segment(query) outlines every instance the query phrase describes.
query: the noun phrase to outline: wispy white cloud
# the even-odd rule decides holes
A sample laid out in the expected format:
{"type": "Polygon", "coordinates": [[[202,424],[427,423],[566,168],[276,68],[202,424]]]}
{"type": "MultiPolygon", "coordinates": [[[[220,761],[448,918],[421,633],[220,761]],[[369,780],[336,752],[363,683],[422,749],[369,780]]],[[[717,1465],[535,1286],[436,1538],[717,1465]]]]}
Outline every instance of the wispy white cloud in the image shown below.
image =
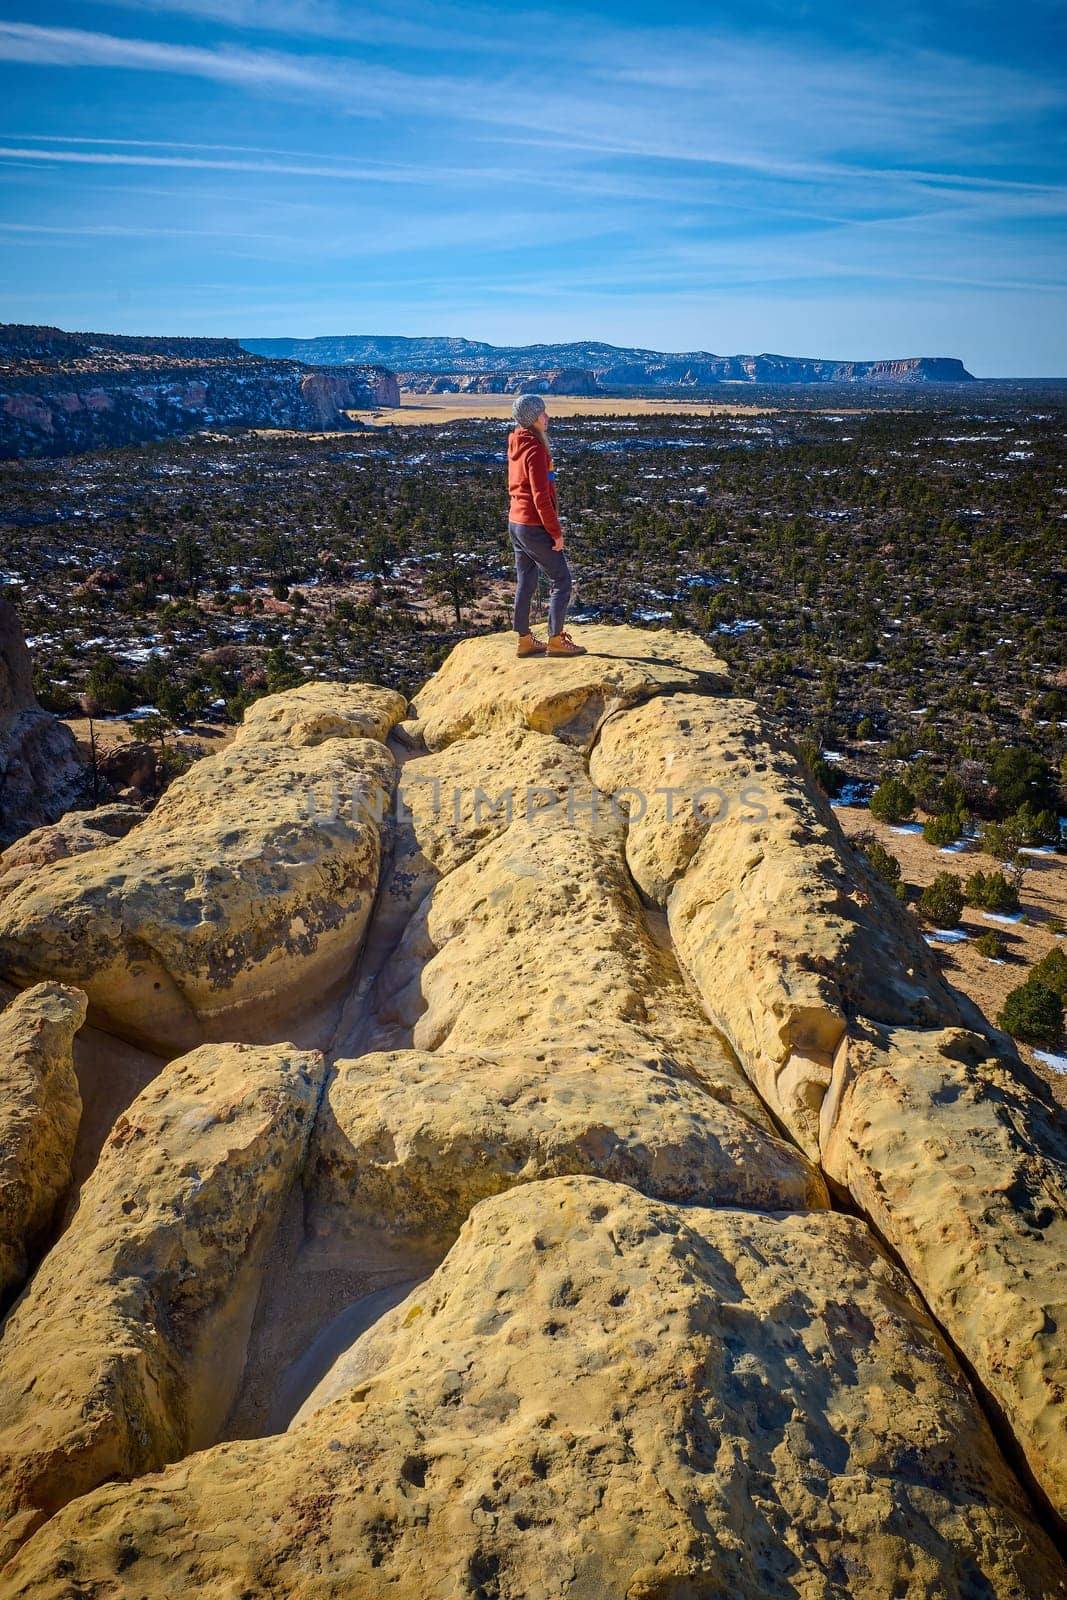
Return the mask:
{"type": "MultiPolygon", "coordinates": [[[[534,97],[513,65],[490,87],[479,74],[410,71],[339,55],[320,57],[222,44],[213,48],[22,23],[0,23],[0,58],[66,67],[106,67],[187,74],[254,90],[325,96],[349,115],[431,117],[439,121],[494,125],[494,137],[515,137],[515,130],[527,130],[530,142],[589,156],[690,163],[801,183],[813,180],[942,182],[1007,187],[1012,181],[993,173],[964,174],[934,162],[906,165],[901,156],[959,153],[964,138],[973,150],[975,130],[1037,116],[1063,103],[1057,87],[1004,68],[921,53],[894,61],[764,45],[707,30],[602,30],[595,58],[584,60],[580,50],[534,97]]],[[[248,27],[254,14],[248,5],[211,0],[217,11],[248,27]]]]}
{"type": "Polygon", "coordinates": [[[98,238],[136,239],[141,238],[196,239],[207,238],[221,240],[237,238],[244,240],[255,239],[276,243],[284,241],[284,235],[218,229],[161,227],[145,224],[132,224],[96,223],[59,225],[33,222],[29,223],[0,222],[0,232],[12,242],[46,242],[67,238],[73,241],[98,238]]]}
{"type": "Polygon", "coordinates": [[[694,306],[707,295],[798,294],[804,284],[912,286],[910,292],[1034,294],[1046,302],[1064,276],[1054,224],[1067,208],[1050,129],[1064,102],[1053,62],[1024,72],[1006,61],[914,48],[899,29],[880,52],[823,29],[768,30],[709,11],[707,26],[631,25],[620,15],[504,13],[470,0],[407,0],[362,7],[333,0],[108,0],[154,35],[178,32],[178,42],[21,22],[0,22],[0,61],[125,71],[127,79],[105,85],[121,138],[57,133],[0,133],[0,174],[27,230],[6,238],[94,238],[91,228],[63,235],[62,197],[90,196],[82,215],[122,240],[124,196],[144,195],[145,239],[182,239],[167,223],[178,215],[226,254],[305,269],[308,283],[350,261],[361,290],[377,256],[391,254],[398,271],[387,287],[439,307],[473,294],[592,310],[597,297],[651,306],[659,299],[694,306]],[[168,127],[146,109],[160,84],[136,84],[137,75],[169,73],[221,88],[195,92],[212,109],[203,140],[128,137],[168,127]],[[552,246],[550,270],[530,281],[509,272],[531,234],[552,246]],[[431,294],[422,268],[430,257],[441,295],[431,294]],[[581,250],[596,238],[611,239],[611,250],[581,250]],[[262,143],[233,143],[247,127],[262,143]],[[189,210],[167,211],[172,195],[189,210]]]}
{"type": "MultiPolygon", "coordinates": [[[[508,26],[508,16],[497,7],[449,4],[444,0],[409,1],[401,11],[320,0],[106,0],[114,7],[144,14],[185,16],[215,23],[233,30],[266,33],[432,51],[494,52],[500,50],[502,38],[515,36],[508,26]]],[[[531,27],[529,43],[536,50],[539,30],[531,27]]],[[[546,44],[551,48],[551,30],[546,30],[546,44]]],[[[552,20],[558,35],[559,18],[552,20]]]]}
{"type": "Polygon", "coordinates": [[[346,182],[420,183],[440,182],[442,174],[439,168],[435,178],[424,168],[414,164],[344,166],[313,159],[297,161],[238,159],[234,158],[218,159],[175,154],[153,155],[128,150],[38,149],[27,147],[0,146],[0,160],[10,159],[55,164],[188,169],[253,174],[319,177],[346,182]]]}
{"type": "Polygon", "coordinates": [[[252,87],[281,87],[306,91],[319,87],[321,75],[314,65],[304,65],[299,58],[281,52],[255,51],[227,46],[217,49],[130,38],[78,29],[54,28],[15,22],[0,22],[0,60],[76,68],[109,67],[143,71],[179,72],[252,87]]]}
{"type": "MultiPolygon", "coordinates": [[[[315,177],[346,183],[406,184],[435,189],[443,184],[502,185],[504,192],[514,184],[515,170],[505,165],[456,165],[424,158],[405,162],[364,159],[355,165],[346,157],[268,147],[186,141],[118,139],[97,137],[23,134],[13,136],[24,143],[0,145],[0,161],[109,167],[152,167],[285,176],[315,177]],[[222,158],[206,152],[227,152],[222,158]]],[[[698,206],[706,196],[701,187],[684,180],[642,178],[633,175],[556,169],[542,172],[535,167],[523,175],[523,184],[600,199],[671,200],[698,206]]]]}
{"type": "MultiPolygon", "coordinates": [[[[755,184],[779,186],[739,202],[748,209],[826,216],[878,206],[905,211],[937,203],[951,208],[969,188],[1000,195],[1032,193],[1041,211],[1054,211],[1064,191],[995,172],[901,163],[902,154],[955,155],[964,129],[972,141],[980,116],[1012,117],[1054,101],[1053,91],[1006,70],[926,56],[878,65],[867,58],[766,46],[711,31],[601,29],[596,56],[582,50],[580,29],[570,66],[533,97],[505,76],[488,89],[477,75],[401,70],[338,56],[318,57],[244,47],[187,45],[19,23],[0,23],[0,57],[69,67],[94,65],[191,74],[242,88],[306,98],[309,90],[348,115],[467,124],[469,138],[491,123],[481,140],[555,150],[569,160],[554,171],[555,182],[570,193],[638,201],[655,190],[697,207],[708,202],[679,182],[678,168],[719,186],[733,173],[755,184]],[[767,85],[789,85],[784,98],[767,85]]],[[[123,155],[114,140],[106,153],[37,156],[24,144],[7,148],[2,159],[67,161],[72,164],[182,168],[421,185],[444,182],[507,182],[510,175],[499,167],[465,167],[424,159],[406,164],[340,162],[279,151],[181,154],[177,143],[164,154],[123,155]]],[[[261,12],[240,0],[203,0],[204,9],[236,25],[251,26],[261,12]]],[[[295,16],[327,33],[344,16],[316,1],[295,16]]],[[[272,14],[280,28],[288,8],[278,4],[272,14]]]]}

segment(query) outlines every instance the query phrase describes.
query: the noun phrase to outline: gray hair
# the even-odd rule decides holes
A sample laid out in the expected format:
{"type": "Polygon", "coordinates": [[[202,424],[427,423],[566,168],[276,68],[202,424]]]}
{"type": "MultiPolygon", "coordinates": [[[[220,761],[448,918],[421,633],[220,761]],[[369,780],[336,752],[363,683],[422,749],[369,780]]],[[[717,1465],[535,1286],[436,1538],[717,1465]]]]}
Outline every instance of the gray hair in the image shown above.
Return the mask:
{"type": "Polygon", "coordinates": [[[543,395],[530,393],[525,393],[519,395],[514,401],[512,409],[512,417],[517,424],[532,429],[538,417],[547,409],[543,395]]]}

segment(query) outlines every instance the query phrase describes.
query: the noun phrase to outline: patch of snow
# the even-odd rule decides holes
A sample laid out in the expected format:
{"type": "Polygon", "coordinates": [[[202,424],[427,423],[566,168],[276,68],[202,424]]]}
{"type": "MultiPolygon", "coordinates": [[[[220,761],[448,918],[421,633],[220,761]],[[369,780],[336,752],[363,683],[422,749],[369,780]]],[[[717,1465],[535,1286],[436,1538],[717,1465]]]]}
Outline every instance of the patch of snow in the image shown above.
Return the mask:
{"type": "Polygon", "coordinates": [[[864,805],[869,798],[875,786],[872,782],[859,780],[844,783],[836,795],[830,801],[831,807],[864,805]]]}
{"type": "Polygon", "coordinates": [[[922,834],[922,825],[918,823],[907,823],[899,825],[894,825],[890,828],[893,833],[901,835],[916,834],[922,834]]]}
{"type": "Polygon", "coordinates": [[[927,943],[941,942],[954,943],[967,941],[970,936],[964,929],[935,929],[929,934],[923,936],[927,943]]]}
{"type": "Polygon", "coordinates": [[[1020,922],[1024,914],[1022,911],[1012,914],[1002,914],[983,910],[980,914],[984,919],[1003,924],[1014,924],[1020,922]]]}
{"type": "Polygon", "coordinates": [[[126,712],[111,714],[99,720],[110,721],[133,721],[162,715],[157,707],[149,705],[143,705],[126,712]]]}
{"type": "Polygon", "coordinates": [[[1058,1073],[1067,1074],[1067,1055],[1041,1050],[1035,1050],[1034,1055],[1042,1063],[1058,1073]]]}

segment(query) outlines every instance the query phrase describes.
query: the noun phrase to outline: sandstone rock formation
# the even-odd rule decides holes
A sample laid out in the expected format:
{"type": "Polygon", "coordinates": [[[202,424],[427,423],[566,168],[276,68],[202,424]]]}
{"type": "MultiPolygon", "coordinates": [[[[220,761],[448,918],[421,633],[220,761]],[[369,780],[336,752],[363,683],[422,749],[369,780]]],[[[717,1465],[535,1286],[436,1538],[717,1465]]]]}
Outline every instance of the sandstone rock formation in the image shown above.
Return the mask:
{"type": "Polygon", "coordinates": [[[15,609],[6,602],[0,600],[0,847],[7,845],[29,830],[56,821],[64,812],[80,804],[88,804],[89,780],[73,734],[68,727],[39,706],[33,691],[32,664],[15,609]]]}
{"type": "Polygon", "coordinates": [[[838,1063],[823,1117],[822,1162],[826,1174],[848,1192],[892,1247],[991,1397],[1052,1505],[1067,1509],[1067,1399],[1064,1392],[1065,1332],[1067,1328],[1067,1134],[1061,1116],[1030,1088],[1015,1062],[993,1054],[988,1040],[961,1028],[924,1031],[879,1026],[852,1033],[838,1063]]]}
{"type": "Polygon", "coordinates": [[[545,673],[532,675],[527,661],[502,648],[499,636],[483,636],[461,642],[414,700],[427,749],[436,750],[468,734],[521,723],[539,732],[555,734],[588,750],[603,719],[610,713],[660,694],[726,688],[725,666],[702,641],[691,635],[593,625],[582,629],[589,656],[545,660],[545,673]],[[628,653],[619,648],[619,639],[627,635],[637,641],[628,653]]]}
{"type": "MultiPolygon", "coordinates": [[[[583,629],[588,657],[517,661],[511,634],[465,641],[408,707],[380,688],[318,685],[258,703],[227,756],[200,762],[126,840],[40,869],[0,901],[0,956],[25,958],[35,939],[42,970],[86,948],[89,908],[128,953],[150,924],[120,919],[127,849],[145,838],[161,867],[151,936],[195,997],[205,985],[192,960],[210,918],[255,931],[197,1021],[275,1040],[339,978],[344,995],[316,1108],[311,1087],[283,1162],[227,1200],[195,1212],[218,1096],[243,1104],[246,1055],[221,1044],[166,1066],[137,1103],[155,1108],[147,1144],[117,1125],[68,1229],[46,1257],[0,1338],[0,1391],[15,1395],[7,1445],[15,1494],[0,1595],[183,1600],[196,1594],[559,1597],[727,1595],[745,1600],[994,1600],[1067,1596],[1067,1572],[1049,1537],[1066,1507],[1067,1147],[1050,1104],[1001,1036],[946,987],[917,928],[848,844],[796,755],[729,686],[703,641],[683,634],[608,627],[583,629]],[[252,864],[260,850],[290,898],[325,853],[315,820],[279,821],[291,785],[354,779],[394,799],[387,813],[350,815],[317,794],[333,857],[360,858],[366,909],[347,923],[335,970],[316,939],[276,954],[252,864]],[[285,1343],[284,1275],[309,1287],[335,1266],[352,1290],[297,1318],[307,1349],[285,1343]],[[263,1187],[272,1219],[284,1208],[284,1248],[225,1283],[263,1187]],[[71,1351],[58,1383],[28,1384],[32,1347],[71,1351]],[[194,1358],[208,1326],[230,1362],[210,1393],[194,1358]],[[99,1389],[99,1362],[116,1347],[131,1352],[117,1395],[99,1389]],[[186,1342],[174,1297],[211,1284],[186,1342]],[[178,1265],[157,1272],[156,1220],[166,1212],[178,1265]],[[262,1390],[226,1415],[243,1366],[262,1390]],[[207,1056],[211,1092],[178,1077],[207,1056]],[[220,864],[209,880],[194,876],[207,839],[220,864]],[[142,1372],[158,1374],[159,1403],[139,1398],[142,1372]],[[120,1419],[146,1414],[145,1441],[120,1419]],[[83,1410],[100,1432],[83,1449],[83,1410]]],[[[134,1036],[153,997],[110,972],[98,986],[110,1025],[134,1036]]]]}
{"type": "Polygon", "coordinates": [[[144,814],[139,807],[122,803],[114,803],[83,811],[71,811],[55,823],[34,829],[0,852],[0,898],[26,878],[51,862],[99,848],[113,839],[122,837],[143,819],[144,814]]]}
{"type": "Polygon", "coordinates": [[[599,1051],[556,1050],[525,1056],[408,1052],[370,1053],[354,1061],[337,1061],[318,1120],[308,1183],[313,1225],[324,1231],[376,1227],[442,1253],[451,1246],[475,1203],[520,1183],[591,1170],[651,1195],[675,1201],[757,1207],[774,1212],[823,1206],[827,1195],[820,1177],[794,1148],[686,1081],[633,1059],[605,1058],[599,1051]]]}
{"type": "Polygon", "coordinates": [[[286,1436],[217,1446],[140,1483],[105,1485],[50,1521],[10,1570],[25,1597],[92,1592],[158,1597],[210,1592],[339,1596],[366,1593],[497,1595],[502,1600],[549,1600],[566,1595],[906,1596],[995,1594],[1001,1600],[1058,1592],[1063,1574],[1005,1465],[959,1368],[903,1278],[882,1256],[862,1223],[826,1212],[780,1215],[664,1204],[606,1179],[573,1176],[525,1186],[476,1206],[442,1268],[369,1335],[339,1389],[286,1436]]]}
{"type": "Polygon", "coordinates": [[[315,1110],[323,1059],[282,1046],[209,1045],[171,1063],[116,1123],[73,1219],[8,1319],[0,1349],[0,1549],[8,1553],[54,1510],[108,1478],[142,1474],[204,1443],[235,1388],[265,1249],[301,1160],[315,1110]]]}
{"type": "Polygon", "coordinates": [[[589,766],[596,784],[612,793],[631,787],[640,802],[631,807],[626,860],[647,898],[666,907],[672,935],[681,960],[766,1101],[810,1154],[817,1155],[820,1107],[849,1017],[858,1014],[889,1022],[931,1024],[957,1022],[960,1016],[912,919],[876,874],[861,871],[825,800],[802,777],[796,755],[761,728],[758,709],[752,702],[673,694],[608,720],[589,766]]]}
{"type": "MultiPolygon", "coordinates": [[[[299,699],[291,720],[295,743],[282,730],[287,713],[278,709],[261,737],[239,736],[230,747],[194,765],[131,834],[91,854],[58,861],[15,889],[0,902],[0,974],[24,983],[50,975],[78,984],[89,996],[91,1021],[149,1049],[169,1053],[230,1036],[276,1037],[285,1017],[307,1000],[309,983],[320,993],[339,983],[352,964],[370,914],[378,876],[380,845],[375,798],[391,796],[395,758],[378,739],[348,737],[357,724],[335,711],[345,735],[308,743],[307,725],[315,719],[313,698],[296,690],[299,699]]],[[[381,717],[380,691],[370,690],[373,717],[381,717]]],[[[353,691],[337,698],[350,710],[353,691]]]]}
{"type": "Polygon", "coordinates": [[[276,739],[298,748],[322,744],[329,738],[363,738],[384,741],[393,726],[406,715],[407,700],[396,691],[369,684],[340,685],[311,682],[285,692],[260,699],[247,708],[234,742],[238,744],[259,744],[276,739]]]}
{"type": "Polygon", "coordinates": [[[0,1306],[27,1275],[30,1254],[48,1227],[70,1181],[72,1159],[81,1113],[81,1100],[72,1057],[73,1036],[85,1017],[86,1001],[79,991],[49,982],[22,992],[0,1014],[0,1306]]]}
{"type": "MultiPolygon", "coordinates": [[[[244,348],[266,356],[292,358],[313,363],[349,367],[352,363],[377,362],[399,371],[405,387],[429,390],[437,386],[483,392],[517,390],[531,380],[538,389],[553,375],[573,373],[576,380],[594,380],[593,388],[566,389],[560,392],[614,392],[629,386],[696,387],[724,381],[776,383],[865,382],[971,382],[974,378],[957,358],[920,356],[860,361],[793,357],[768,353],[724,356],[705,351],[665,352],[589,341],[504,347],[456,337],[354,336],[245,340],[244,348]]],[[[54,335],[59,330],[33,330],[54,335]]]]}

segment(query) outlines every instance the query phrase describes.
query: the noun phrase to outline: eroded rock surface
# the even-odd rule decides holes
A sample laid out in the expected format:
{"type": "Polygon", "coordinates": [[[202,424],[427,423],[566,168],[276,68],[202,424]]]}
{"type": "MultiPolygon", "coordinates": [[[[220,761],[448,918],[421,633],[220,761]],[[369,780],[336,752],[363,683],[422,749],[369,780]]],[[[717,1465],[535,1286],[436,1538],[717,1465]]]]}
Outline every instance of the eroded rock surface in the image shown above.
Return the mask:
{"type": "MultiPolygon", "coordinates": [[[[1067,1579],[1042,1526],[1063,1506],[1066,1150],[1038,1084],[944,983],[915,925],[842,836],[794,752],[733,697],[705,643],[667,630],[582,629],[591,655],[560,662],[514,657],[514,635],[466,640],[415,699],[319,684],[259,703],[229,754],[184,800],[177,785],[157,808],[172,916],[162,947],[189,960],[204,924],[234,905],[261,934],[220,985],[218,1025],[278,1037],[275,986],[319,1008],[328,965],[315,945],[278,956],[278,926],[262,918],[265,859],[288,894],[304,870],[320,883],[321,837],[267,826],[294,780],[312,784],[326,831],[368,828],[367,869],[374,916],[347,925],[346,1001],[308,1140],[309,1111],[276,1192],[289,1193],[257,1308],[253,1286],[259,1267],[223,1287],[197,1326],[242,1330],[213,1341],[232,1354],[206,1404],[202,1370],[166,1342],[152,1451],[104,1426],[89,1455],[134,1480],[67,1488],[79,1496],[40,1527],[0,1578],[0,1594],[183,1600],[207,1592],[323,1599],[387,1590],[496,1600],[1019,1600],[1067,1593],[1067,1579]],[[408,803],[380,817],[330,815],[331,783],[392,788],[408,803]],[[189,898],[197,811],[216,819],[215,845],[234,852],[210,887],[189,898]],[[157,1419],[223,1411],[220,1385],[235,1397],[221,1434],[157,1419]]],[[[103,1326],[94,1347],[110,1348],[115,1273],[71,1299],[60,1270],[101,1173],[163,1206],[187,1163],[160,1155],[150,1173],[135,1141],[108,1145],[77,1215],[30,1285],[43,1340],[103,1326]]],[[[172,1341],[173,1313],[132,1294],[130,1321],[172,1341]]],[[[0,953],[10,909],[78,862],[57,863],[0,904],[0,953]]],[[[81,907],[122,904],[109,866],[81,907]]],[[[76,1384],[53,1407],[75,1438],[76,1384]]],[[[34,1490],[20,1539],[53,1503],[34,1490]]]]}
{"type": "Polygon", "coordinates": [[[419,692],[414,702],[426,747],[433,751],[469,734],[517,724],[552,734],[588,749],[604,715],[656,695],[692,689],[724,689],[725,667],[702,640],[691,634],[646,631],[634,628],[597,625],[582,627],[582,639],[590,654],[568,658],[516,658],[514,634],[474,637],[457,644],[441,668],[419,692]]]}
{"type": "Polygon", "coordinates": [[[73,1037],[85,1018],[86,1000],[81,991],[53,983],[40,984],[15,997],[0,1014],[0,1306],[27,1276],[30,1254],[51,1223],[55,1210],[71,1182],[71,1165],[80,1122],[82,1105],[73,1059],[73,1037]]]}
{"type": "Polygon", "coordinates": [[[862,869],[824,799],[806,782],[795,753],[763,729],[758,708],[749,701],[678,695],[660,698],[607,720],[590,762],[597,784],[615,793],[628,786],[641,798],[631,805],[626,861],[647,898],[666,907],[678,956],[767,1102],[809,1153],[817,1154],[819,1109],[830,1080],[833,1055],[852,1015],[923,1025],[960,1021],[959,1013],[914,922],[880,881],[862,869]]]}
{"type": "Polygon", "coordinates": [[[0,1345],[0,1548],[7,1554],[50,1513],[108,1478],[136,1476],[212,1441],[240,1375],[263,1256],[303,1156],[323,1070],[322,1056],[279,1046],[209,1045],[170,1063],[116,1122],[94,1173],[82,1189],[78,1210],[7,1320],[0,1345]]]}
{"type": "Polygon", "coordinates": [[[953,1357],[898,1271],[878,1252],[862,1222],[827,1212],[782,1215],[670,1205],[599,1178],[564,1178],[526,1185],[476,1206],[443,1266],[354,1348],[337,1393],[281,1438],[229,1444],[187,1459],[141,1484],[104,1486],[51,1520],[6,1572],[7,1592],[35,1596],[92,1591],[147,1600],[199,1591],[338,1597],[395,1587],[407,1597],[491,1593],[501,1600],[554,1600],[558,1596],[728,1594],[751,1600],[862,1594],[866,1600],[965,1600],[982,1593],[1012,1600],[1062,1592],[1062,1576],[953,1357]]]}
{"type": "Polygon", "coordinates": [[[637,1060],[574,1047],[523,1056],[413,1052],[374,1053],[336,1064],[317,1122],[308,1176],[314,1226],[369,1228],[447,1249],[476,1202],[515,1185],[557,1175],[585,1173],[616,1179],[658,1198],[788,1210],[826,1205],[823,1180],[796,1149],[685,1080],[637,1060]]]}
{"type": "Polygon", "coordinates": [[[122,803],[115,803],[87,810],[69,812],[55,823],[32,830],[0,853],[0,898],[18,884],[52,862],[97,849],[126,834],[143,820],[145,814],[139,807],[122,803]]]}
{"type": "Polygon", "coordinates": [[[197,763],[170,787],[147,819],[124,838],[84,856],[61,860],[20,884],[0,902],[0,973],[22,985],[52,975],[86,990],[93,1022],[148,1049],[172,1053],[212,1039],[277,1037],[294,1011],[306,1006],[310,994],[325,994],[349,973],[368,921],[378,882],[381,831],[374,809],[352,799],[392,794],[395,760],[381,741],[350,736],[294,746],[280,737],[236,744],[197,763]],[[308,816],[309,792],[318,810],[308,816]]]}
{"type": "Polygon", "coordinates": [[[331,738],[368,738],[384,741],[395,724],[406,716],[407,700],[396,691],[367,683],[343,684],[313,681],[282,693],[264,697],[247,708],[242,723],[235,736],[235,743],[242,744],[278,740],[296,747],[318,745],[331,738]]]}
{"type": "Polygon", "coordinates": [[[938,1032],[872,1028],[866,1037],[850,1039],[824,1119],[823,1164],[827,1174],[848,1191],[893,1247],[923,1295],[968,1361],[1023,1451],[1030,1470],[1053,1506],[1067,1510],[1067,1389],[1064,1382],[1067,1339],[1067,1133],[1058,1112],[1032,1093],[1010,1063],[991,1054],[988,1041],[960,1028],[938,1032]]]}

